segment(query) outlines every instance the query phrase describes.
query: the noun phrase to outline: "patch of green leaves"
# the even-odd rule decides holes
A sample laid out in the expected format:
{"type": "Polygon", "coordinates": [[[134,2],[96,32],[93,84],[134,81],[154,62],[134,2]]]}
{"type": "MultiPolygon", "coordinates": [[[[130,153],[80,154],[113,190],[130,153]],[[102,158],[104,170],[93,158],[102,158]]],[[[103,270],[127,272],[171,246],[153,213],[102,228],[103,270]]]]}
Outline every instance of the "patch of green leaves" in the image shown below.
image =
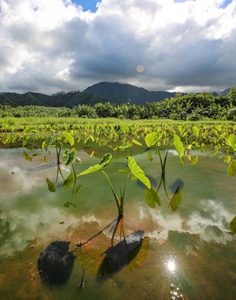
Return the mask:
{"type": "Polygon", "coordinates": [[[155,208],[157,203],[158,206],[161,206],[161,201],[159,196],[156,190],[151,187],[151,189],[146,188],[144,193],[145,201],[149,207],[154,208],[155,208]]]}

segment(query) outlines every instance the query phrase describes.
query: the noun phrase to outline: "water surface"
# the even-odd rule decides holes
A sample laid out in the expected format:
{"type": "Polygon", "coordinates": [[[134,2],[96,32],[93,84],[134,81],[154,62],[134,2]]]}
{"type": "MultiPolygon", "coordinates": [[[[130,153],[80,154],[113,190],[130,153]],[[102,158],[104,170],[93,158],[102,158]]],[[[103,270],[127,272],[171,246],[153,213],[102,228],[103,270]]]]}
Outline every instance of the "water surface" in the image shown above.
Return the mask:
{"type": "MultiPolygon", "coordinates": [[[[125,202],[124,232],[126,236],[137,230],[144,230],[144,238],[139,250],[129,262],[118,271],[102,276],[101,269],[104,259],[104,253],[111,245],[111,234],[108,229],[85,245],[77,252],[71,276],[64,285],[48,286],[41,283],[37,268],[37,259],[45,247],[53,241],[70,241],[70,250],[74,249],[76,244],[85,241],[103,228],[116,217],[117,211],[112,194],[104,176],[100,173],[81,177],[82,188],[78,195],[73,198],[74,207],[65,208],[64,203],[71,200],[71,191],[62,189],[60,177],[56,185],[56,192],[52,193],[47,190],[46,178],[55,181],[57,175],[56,156],[54,151],[48,156],[47,165],[43,164],[41,156],[30,162],[23,158],[22,149],[1,149],[0,154],[0,209],[1,213],[0,224],[0,299],[158,299],[236,299],[236,263],[235,258],[236,248],[235,237],[229,234],[229,222],[236,215],[235,202],[236,188],[235,179],[227,176],[227,165],[219,158],[201,154],[197,165],[182,165],[178,157],[174,152],[170,153],[167,162],[167,179],[168,193],[172,195],[176,184],[182,183],[183,200],[179,208],[174,214],[170,209],[163,188],[160,192],[162,207],[153,209],[149,208],[144,201],[144,189],[134,180],[129,180],[125,202]],[[84,269],[84,287],[79,287],[84,269]]],[[[127,168],[125,157],[114,159],[106,169],[118,193],[125,180],[125,175],[117,171],[127,168]]],[[[147,161],[147,153],[134,156],[140,165],[151,178],[154,186],[160,177],[160,166],[157,156],[152,163],[147,161]]],[[[79,171],[99,162],[98,158],[89,156],[85,151],[79,151],[78,155],[83,163],[77,167],[79,171]]],[[[70,169],[62,164],[61,168],[65,176],[69,174],[70,169]]],[[[120,242],[119,235],[116,235],[114,243],[120,242]]]]}

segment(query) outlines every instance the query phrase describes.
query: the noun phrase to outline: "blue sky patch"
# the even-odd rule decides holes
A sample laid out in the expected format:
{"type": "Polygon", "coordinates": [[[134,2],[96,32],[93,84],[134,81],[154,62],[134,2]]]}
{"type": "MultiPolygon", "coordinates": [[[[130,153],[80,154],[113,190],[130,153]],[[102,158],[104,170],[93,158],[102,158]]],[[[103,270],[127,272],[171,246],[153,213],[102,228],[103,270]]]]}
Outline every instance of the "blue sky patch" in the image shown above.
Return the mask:
{"type": "Polygon", "coordinates": [[[231,0],[225,0],[220,7],[221,8],[225,8],[233,1],[231,0]]]}
{"type": "Polygon", "coordinates": [[[97,0],[72,0],[72,2],[78,5],[81,5],[82,6],[84,11],[91,10],[93,12],[95,12],[97,10],[96,6],[97,2],[100,2],[97,0]]]}

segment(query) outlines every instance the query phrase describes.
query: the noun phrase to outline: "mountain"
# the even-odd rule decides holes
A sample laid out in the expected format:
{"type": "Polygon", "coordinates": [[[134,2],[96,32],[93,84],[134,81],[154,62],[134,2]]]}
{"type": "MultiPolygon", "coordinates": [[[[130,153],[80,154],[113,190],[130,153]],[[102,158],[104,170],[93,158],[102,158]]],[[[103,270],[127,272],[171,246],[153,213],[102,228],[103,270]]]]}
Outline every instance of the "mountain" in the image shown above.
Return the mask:
{"type": "MultiPolygon", "coordinates": [[[[149,91],[143,88],[134,86],[129,84],[124,84],[116,82],[100,82],[85,89],[83,92],[77,91],[66,93],[62,91],[49,96],[41,93],[28,92],[24,94],[10,93],[6,92],[4,93],[0,93],[0,104],[12,106],[14,107],[19,106],[34,105],[41,106],[66,107],[71,108],[74,106],[85,104],[89,105],[93,105],[97,103],[104,103],[109,101],[112,104],[132,103],[138,105],[143,105],[147,102],[156,102],[161,101],[167,98],[175,97],[175,93],[163,91],[149,91]]],[[[230,89],[226,89],[219,94],[224,95],[227,95],[230,89]]],[[[214,97],[218,95],[217,93],[214,93],[214,97]]]]}
{"type": "Polygon", "coordinates": [[[83,92],[96,94],[107,99],[112,103],[117,104],[127,103],[127,102],[136,104],[143,105],[147,102],[157,102],[165,99],[166,98],[174,97],[175,93],[168,92],[164,91],[149,91],[143,88],[138,87],[128,84],[124,84],[116,82],[115,83],[109,82],[102,82],[91,86],[85,89],[83,92]]]}
{"type": "Polygon", "coordinates": [[[231,88],[228,88],[224,90],[219,93],[219,94],[223,96],[227,96],[230,91],[231,88]]]}
{"type": "Polygon", "coordinates": [[[4,105],[8,105],[14,107],[19,106],[34,105],[41,106],[66,107],[71,108],[80,104],[88,104],[92,105],[96,103],[102,102],[103,103],[108,101],[108,100],[98,95],[82,92],[58,93],[51,96],[39,93],[28,92],[24,94],[10,93],[5,93],[0,95],[0,104],[4,105]]]}

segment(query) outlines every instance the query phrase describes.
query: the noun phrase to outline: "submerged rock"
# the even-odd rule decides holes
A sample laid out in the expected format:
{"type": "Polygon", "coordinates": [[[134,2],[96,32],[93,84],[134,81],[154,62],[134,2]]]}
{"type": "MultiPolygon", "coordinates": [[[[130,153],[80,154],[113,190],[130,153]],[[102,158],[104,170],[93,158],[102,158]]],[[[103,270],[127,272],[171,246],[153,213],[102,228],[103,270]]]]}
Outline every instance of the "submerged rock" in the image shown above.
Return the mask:
{"type": "Polygon", "coordinates": [[[51,243],[46,247],[44,251],[40,253],[38,260],[38,269],[42,283],[50,285],[61,284],[67,281],[71,274],[74,262],[75,256],[70,252],[68,252],[70,242],[60,241],[56,241],[51,243]]]}

